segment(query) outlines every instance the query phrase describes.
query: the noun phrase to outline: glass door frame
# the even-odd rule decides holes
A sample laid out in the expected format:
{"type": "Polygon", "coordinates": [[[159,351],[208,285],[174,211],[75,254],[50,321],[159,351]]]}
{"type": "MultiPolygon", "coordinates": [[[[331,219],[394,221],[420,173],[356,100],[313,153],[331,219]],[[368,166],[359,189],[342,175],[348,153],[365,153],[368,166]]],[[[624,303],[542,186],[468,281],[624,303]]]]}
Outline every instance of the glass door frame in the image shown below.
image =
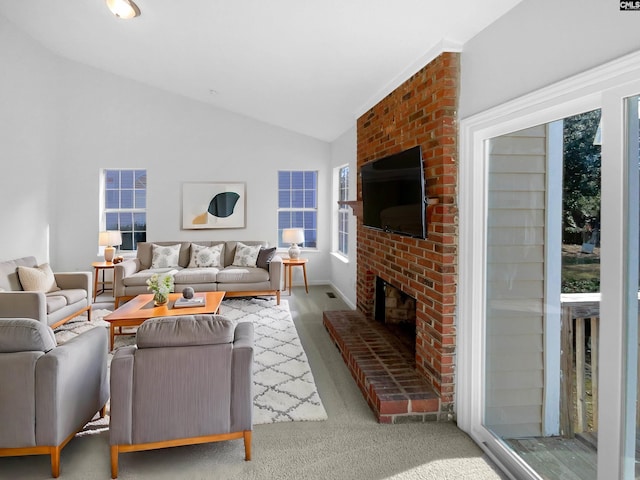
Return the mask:
{"type": "Polygon", "coordinates": [[[486,149],[489,139],[536,125],[544,124],[579,113],[600,108],[602,113],[602,211],[607,212],[602,221],[602,283],[601,320],[608,326],[601,331],[600,392],[608,392],[600,398],[599,415],[602,420],[599,434],[598,479],[633,478],[635,427],[632,446],[630,433],[626,428],[628,415],[634,415],[629,424],[635,424],[635,389],[627,386],[636,382],[633,364],[637,355],[637,337],[629,339],[633,332],[628,329],[628,312],[626,264],[629,251],[629,230],[625,227],[629,216],[629,188],[627,164],[625,98],[640,94],[640,51],[569,79],[463,120],[460,125],[460,154],[459,183],[460,228],[456,400],[456,414],[459,427],[466,432],[504,469],[520,478],[539,478],[535,472],[483,425],[484,403],[486,257],[488,158],[486,149]],[[605,355],[604,352],[619,352],[619,355],[605,355]]]}

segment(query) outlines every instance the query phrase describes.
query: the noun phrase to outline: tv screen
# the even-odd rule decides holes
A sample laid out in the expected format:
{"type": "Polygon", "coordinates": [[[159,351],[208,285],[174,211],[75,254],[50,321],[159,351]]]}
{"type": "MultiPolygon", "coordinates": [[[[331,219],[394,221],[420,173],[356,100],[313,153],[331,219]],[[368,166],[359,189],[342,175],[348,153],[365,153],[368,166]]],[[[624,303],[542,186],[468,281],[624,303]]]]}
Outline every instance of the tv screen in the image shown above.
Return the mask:
{"type": "Polygon", "coordinates": [[[363,225],[372,228],[418,238],[426,238],[425,193],[425,187],[421,147],[417,146],[412,148],[366,164],[361,167],[362,200],[363,204],[363,225]]]}

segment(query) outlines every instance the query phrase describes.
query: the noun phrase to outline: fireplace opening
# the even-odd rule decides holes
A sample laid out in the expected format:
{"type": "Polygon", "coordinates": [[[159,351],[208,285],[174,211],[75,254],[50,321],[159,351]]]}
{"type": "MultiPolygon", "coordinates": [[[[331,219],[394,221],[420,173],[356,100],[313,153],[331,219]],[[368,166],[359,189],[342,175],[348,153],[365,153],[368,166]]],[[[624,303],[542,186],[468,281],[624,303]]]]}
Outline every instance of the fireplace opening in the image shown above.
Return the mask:
{"type": "Polygon", "coordinates": [[[374,308],[374,319],[382,324],[398,338],[412,353],[415,357],[416,341],[416,300],[412,297],[379,277],[376,277],[374,308]]]}

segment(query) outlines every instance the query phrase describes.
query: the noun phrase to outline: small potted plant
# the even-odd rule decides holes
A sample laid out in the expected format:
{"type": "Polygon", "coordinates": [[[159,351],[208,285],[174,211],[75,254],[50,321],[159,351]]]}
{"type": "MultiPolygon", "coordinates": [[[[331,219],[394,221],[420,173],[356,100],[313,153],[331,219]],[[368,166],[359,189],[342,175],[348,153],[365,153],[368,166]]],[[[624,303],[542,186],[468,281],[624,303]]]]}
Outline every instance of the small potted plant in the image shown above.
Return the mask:
{"type": "Polygon", "coordinates": [[[166,274],[153,274],[146,282],[148,286],[148,290],[152,291],[154,295],[154,304],[157,306],[167,305],[169,294],[174,291],[174,279],[171,273],[166,274]]]}

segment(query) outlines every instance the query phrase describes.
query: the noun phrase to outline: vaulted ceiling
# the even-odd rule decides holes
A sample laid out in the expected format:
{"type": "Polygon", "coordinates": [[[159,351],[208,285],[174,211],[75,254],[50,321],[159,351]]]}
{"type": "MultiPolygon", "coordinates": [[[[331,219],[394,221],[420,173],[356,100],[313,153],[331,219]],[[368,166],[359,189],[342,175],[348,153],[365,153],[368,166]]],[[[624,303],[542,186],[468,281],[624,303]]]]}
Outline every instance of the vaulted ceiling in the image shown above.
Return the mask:
{"type": "Polygon", "coordinates": [[[443,49],[456,49],[522,0],[226,0],[135,0],[143,14],[136,19],[122,20],[112,15],[102,0],[0,0],[0,13],[55,54],[84,64],[322,140],[331,141],[352,126],[357,117],[443,49]]]}

